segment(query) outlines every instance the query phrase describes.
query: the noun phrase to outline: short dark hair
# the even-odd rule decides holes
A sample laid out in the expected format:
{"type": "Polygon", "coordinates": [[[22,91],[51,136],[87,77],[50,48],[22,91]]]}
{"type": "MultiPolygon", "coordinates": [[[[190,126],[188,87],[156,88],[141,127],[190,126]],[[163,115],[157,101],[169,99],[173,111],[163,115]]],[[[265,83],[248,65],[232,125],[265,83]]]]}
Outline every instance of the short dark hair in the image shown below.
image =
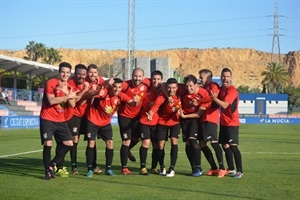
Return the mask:
{"type": "Polygon", "coordinates": [[[123,80],[119,78],[114,78],[113,81],[114,79],[114,83],[123,83],[123,80]]]}
{"type": "Polygon", "coordinates": [[[153,71],[151,74],[151,78],[156,75],[162,76],[161,77],[161,79],[163,79],[163,75],[161,71],[157,70],[153,71]]]}
{"type": "Polygon", "coordinates": [[[185,77],[184,80],[185,85],[186,83],[191,81],[195,84],[197,84],[197,78],[193,75],[189,75],[185,77]]]}
{"type": "Polygon", "coordinates": [[[59,65],[59,72],[61,72],[61,69],[64,67],[69,68],[71,71],[72,67],[71,64],[67,62],[61,62],[59,65]]]}
{"type": "Polygon", "coordinates": [[[232,73],[232,72],[229,68],[225,67],[227,68],[223,68],[221,72],[222,75],[224,72],[230,72],[231,75],[232,73]]]}
{"type": "Polygon", "coordinates": [[[167,84],[176,84],[179,82],[174,78],[169,78],[166,83],[167,84]]]}
{"type": "Polygon", "coordinates": [[[91,69],[97,69],[98,71],[98,69],[97,65],[93,64],[90,64],[87,69],[89,71],[91,69]]]}
{"type": "Polygon", "coordinates": [[[75,74],[78,68],[79,69],[83,69],[87,70],[87,67],[85,65],[81,64],[77,64],[75,67],[75,74]]]}

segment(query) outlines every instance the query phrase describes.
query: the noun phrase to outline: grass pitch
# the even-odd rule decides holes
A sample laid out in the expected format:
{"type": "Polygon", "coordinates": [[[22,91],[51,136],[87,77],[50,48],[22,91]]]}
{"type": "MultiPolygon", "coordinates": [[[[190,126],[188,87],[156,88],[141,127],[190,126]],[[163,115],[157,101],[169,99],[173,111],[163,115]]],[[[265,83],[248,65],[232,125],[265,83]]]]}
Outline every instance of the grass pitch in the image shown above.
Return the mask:
{"type": "MultiPolygon", "coordinates": [[[[134,163],[128,161],[128,166],[135,174],[126,176],[120,174],[120,160],[119,151],[121,143],[118,128],[114,126],[115,151],[113,165],[113,170],[116,174],[115,178],[104,175],[95,175],[91,178],[86,178],[85,150],[86,144],[81,137],[78,148],[78,158],[80,175],[63,178],[58,177],[49,181],[42,180],[43,175],[42,148],[40,142],[38,129],[22,130],[0,130],[0,199],[51,199],[55,200],[82,199],[126,199],[130,200],[139,199],[170,199],[174,200],[193,199],[249,199],[253,200],[280,199],[299,199],[300,193],[300,175],[299,171],[300,161],[300,125],[241,125],[240,130],[240,149],[242,154],[244,173],[244,177],[240,179],[229,177],[220,178],[204,176],[198,177],[192,177],[190,167],[184,151],[184,143],[180,142],[178,160],[175,170],[177,175],[172,178],[163,177],[158,175],[140,176],[138,154],[139,144],[132,150],[138,161],[134,163]]],[[[105,143],[99,139],[97,143],[98,155],[98,162],[101,168],[104,168],[105,159],[104,155],[105,143]]],[[[169,158],[170,142],[166,142],[165,165],[169,165],[169,158]]],[[[202,153],[202,167],[205,172],[210,168],[202,153]]],[[[147,167],[151,166],[151,148],[148,152],[147,167]]],[[[65,158],[65,165],[70,169],[69,154],[65,158]]],[[[51,154],[54,155],[54,147],[51,154]]]]}

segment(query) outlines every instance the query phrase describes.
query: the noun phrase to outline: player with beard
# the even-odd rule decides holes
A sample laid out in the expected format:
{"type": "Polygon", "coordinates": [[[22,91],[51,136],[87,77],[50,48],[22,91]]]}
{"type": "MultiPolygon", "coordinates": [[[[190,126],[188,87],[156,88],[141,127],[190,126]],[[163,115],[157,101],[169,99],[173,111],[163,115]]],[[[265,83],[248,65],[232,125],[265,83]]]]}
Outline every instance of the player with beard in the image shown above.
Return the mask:
{"type": "MultiPolygon", "coordinates": [[[[83,114],[86,111],[87,107],[91,106],[93,102],[94,96],[98,95],[100,90],[102,86],[106,86],[107,84],[111,84],[111,78],[107,81],[106,81],[99,75],[98,68],[95,64],[91,64],[88,66],[86,80],[89,84],[87,91],[84,94],[80,101],[79,101],[81,105],[81,110],[83,114]]],[[[93,171],[96,174],[100,174],[104,171],[99,167],[97,165],[97,154],[96,143],[94,149],[93,171]]],[[[81,120],[80,129],[80,134],[86,134],[87,122],[86,116],[84,115],[83,115],[81,120]]]]}
{"type": "Polygon", "coordinates": [[[210,91],[213,101],[221,108],[220,123],[219,143],[222,144],[228,166],[228,171],[227,173],[234,176],[234,178],[241,178],[243,175],[242,162],[242,158],[239,148],[238,150],[239,140],[239,123],[240,125],[239,118],[238,105],[239,99],[238,92],[235,87],[231,84],[232,78],[232,73],[230,69],[224,68],[221,73],[221,77],[222,85],[219,94],[214,93],[214,91],[210,91]],[[235,161],[236,167],[236,174],[234,169],[233,156],[235,161]]]}
{"type": "MultiPolygon", "coordinates": [[[[206,158],[210,164],[211,168],[207,173],[208,177],[216,174],[220,179],[226,175],[226,171],[224,167],[223,160],[223,155],[222,150],[218,142],[218,135],[217,131],[219,122],[219,106],[211,100],[211,102],[203,114],[200,119],[200,127],[201,129],[199,139],[200,147],[206,158]],[[211,144],[215,152],[218,161],[219,167],[217,166],[215,162],[211,151],[207,145],[208,140],[211,144]]],[[[212,82],[212,77],[213,75],[211,71],[207,69],[203,69],[199,71],[199,77],[203,88],[209,92],[212,91],[216,94],[218,94],[220,89],[218,83],[212,82]]]]}
{"type": "Polygon", "coordinates": [[[122,92],[126,94],[131,98],[134,98],[138,105],[134,106],[128,104],[122,103],[118,110],[118,119],[121,137],[122,139],[122,143],[120,151],[121,167],[121,174],[128,175],[132,173],[127,166],[128,159],[129,149],[130,144],[133,137],[140,138],[140,131],[138,126],[139,122],[139,114],[142,107],[142,101],[146,96],[147,90],[151,83],[150,83],[149,79],[144,79],[144,71],[140,68],[135,68],[132,73],[132,79],[123,82],[122,92]]]}
{"type": "Polygon", "coordinates": [[[81,99],[84,93],[88,90],[89,84],[85,81],[87,74],[87,68],[84,64],[79,64],[75,66],[75,73],[74,75],[68,82],[71,86],[77,93],[76,94],[76,105],[75,105],[72,118],[68,121],[67,122],[71,132],[72,132],[73,138],[73,146],[71,150],[70,151],[71,164],[73,176],[79,174],[77,167],[77,148],[79,140],[79,133],[81,121],[81,119],[85,112],[85,105],[81,105],[81,99]]]}
{"type": "Polygon", "coordinates": [[[152,164],[151,171],[154,173],[158,173],[157,169],[156,168],[158,160],[157,161],[158,155],[158,144],[156,132],[156,127],[158,120],[158,115],[150,120],[148,118],[148,112],[160,92],[163,75],[161,71],[153,71],[151,74],[151,85],[149,89],[147,91],[146,97],[143,99],[139,122],[140,123],[141,135],[142,144],[139,150],[140,160],[140,175],[148,175],[148,172],[146,167],[147,153],[150,143],[151,141],[152,145],[152,164]]]}

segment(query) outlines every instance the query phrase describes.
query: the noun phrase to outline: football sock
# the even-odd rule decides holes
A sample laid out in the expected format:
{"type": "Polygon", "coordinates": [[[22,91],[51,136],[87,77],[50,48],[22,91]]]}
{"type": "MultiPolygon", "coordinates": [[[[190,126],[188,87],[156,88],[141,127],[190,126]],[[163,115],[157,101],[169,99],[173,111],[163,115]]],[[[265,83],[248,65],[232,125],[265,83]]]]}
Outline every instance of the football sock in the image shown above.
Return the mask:
{"type": "Polygon", "coordinates": [[[92,148],[88,146],[86,148],[86,154],[87,164],[88,170],[92,170],[93,168],[93,162],[94,152],[94,148],[92,148]]]}
{"type": "Polygon", "coordinates": [[[185,147],[185,151],[188,159],[190,163],[192,170],[194,166],[195,165],[193,155],[193,147],[192,149],[191,145],[186,145],[185,147]]]}
{"type": "Polygon", "coordinates": [[[237,146],[235,146],[231,145],[230,147],[233,153],[236,165],[237,171],[242,172],[243,174],[242,165],[242,159],[241,154],[237,146]]]}
{"type": "Polygon", "coordinates": [[[54,167],[52,166],[54,166],[53,163],[58,163],[62,161],[67,153],[72,147],[73,146],[69,146],[63,145],[56,154],[52,161],[50,162],[50,166],[54,167]]]}
{"type": "Polygon", "coordinates": [[[225,168],[223,162],[223,153],[221,148],[219,144],[220,143],[211,143],[212,146],[215,152],[219,165],[219,169],[225,170],[225,168]]]}
{"type": "Polygon", "coordinates": [[[93,168],[96,168],[97,166],[97,153],[96,142],[95,145],[93,149],[94,150],[93,157],[93,164],[92,162],[93,168]]]}
{"type": "Polygon", "coordinates": [[[141,162],[140,167],[142,168],[146,167],[146,163],[147,155],[148,148],[146,148],[142,146],[141,146],[139,150],[140,158],[140,164],[141,162]]]}
{"type": "Polygon", "coordinates": [[[196,139],[190,139],[189,141],[191,145],[191,146],[193,149],[193,157],[195,166],[201,166],[201,152],[200,147],[196,139]]]}
{"type": "Polygon", "coordinates": [[[114,152],[114,151],[115,150],[111,149],[106,148],[105,154],[106,160],[106,170],[112,169],[111,168],[112,163],[114,152]]]}
{"type": "Polygon", "coordinates": [[[158,150],[156,149],[152,149],[152,161],[151,168],[153,169],[157,167],[158,159],[158,150]]]}
{"type": "Polygon", "coordinates": [[[124,145],[122,144],[120,151],[121,163],[122,167],[126,167],[127,165],[128,158],[129,146],[124,145]]]}
{"type": "Polygon", "coordinates": [[[211,151],[209,147],[207,146],[206,146],[201,149],[210,165],[212,170],[214,170],[218,169],[218,168],[215,162],[211,151]]]}
{"type": "Polygon", "coordinates": [[[171,156],[171,167],[172,165],[174,170],[174,167],[177,161],[178,153],[178,145],[171,145],[170,158],[171,156]]]}
{"type": "Polygon", "coordinates": [[[45,171],[47,171],[49,169],[51,157],[51,150],[52,146],[45,146],[44,144],[43,149],[43,160],[45,171]]]}
{"type": "Polygon", "coordinates": [[[73,143],[73,146],[70,151],[70,154],[72,169],[74,168],[77,168],[76,164],[77,162],[77,149],[78,143],[73,143]]]}
{"type": "Polygon", "coordinates": [[[165,153],[164,149],[159,149],[158,152],[158,159],[160,166],[164,166],[164,161],[165,153]]]}
{"type": "Polygon", "coordinates": [[[223,148],[223,149],[225,153],[225,157],[227,162],[228,168],[230,170],[234,170],[233,155],[233,153],[230,147],[226,148],[223,148]]]}

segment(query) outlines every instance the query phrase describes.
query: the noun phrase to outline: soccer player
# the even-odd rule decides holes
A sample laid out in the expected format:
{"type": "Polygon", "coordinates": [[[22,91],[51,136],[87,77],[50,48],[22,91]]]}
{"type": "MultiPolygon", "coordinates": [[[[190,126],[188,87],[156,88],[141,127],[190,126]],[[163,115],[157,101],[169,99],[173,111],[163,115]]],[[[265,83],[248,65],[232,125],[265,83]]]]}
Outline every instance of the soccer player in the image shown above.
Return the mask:
{"type": "Polygon", "coordinates": [[[204,89],[198,86],[197,82],[197,78],[193,75],[189,75],[184,78],[184,82],[187,92],[182,98],[182,108],[179,112],[179,116],[181,117],[180,122],[183,134],[183,140],[186,144],[186,153],[192,168],[192,175],[195,177],[201,176],[203,172],[201,166],[201,152],[200,147],[197,140],[198,136],[199,115],[201,116],[204,111],[208,105],[204,102],[201,102],[209,96],[209,93],[204,89]],[[196,115],[193,117],[184,117],[186,115],[194,114],[196,115]],[[199,108],[203,112],[199,114],[198,112],[199,108]]]}
{"type": "Polygon", "coordinates": [[[234,178],[240,178],[243,176],[242,163],[242,157],[240,152],[238,148],[239,140],[239,119],[238,104],[239,100],[238,93],[235,87],[231,84],[232,78],[232,73],[230,69],[224,68],[221,73],[221,77],[222,85],[219,94],[217,94],[211,91],[211,96],[213,100],[217,105],[221,107],[220,125],[219,142],[223,147],[228,166],[228,171],[227,173],[234,176],[234,178]],[[233,156],[235,161],[236,167],[236,174],[234,169],[233,156]]]}
{"type": "Polygon", "coordinates": [[[142,144],[139,150],[140,158],[140,174],[143,175],[148,175],[148,172],[146,167],[147,153],[150,143],[151,140],[152,144],[152,163],[151,172],[157,174],[158,172],[156,168],[158,160],[157,161],[158,156],[157,137],[155,132],[158,119],[158,116],[154,118],[151,120],[148,119],[148,112],[160,92],[163,75],[161,71],[153,71],[151,74],[151,85],[147,91],[146,97],[143,99],[142,106],[140,113],[140,118],[139,120],[141,132],[141,136],[142,144]]]}
{"type": "Polygon", "coordinates": [[[76,94],[69,88],[67,82],[71,74],[71,65],[66,62],[62,62],[59,66],[59,78],[54,78],[47,81],[45,85],[45,93],[43,97],[41,113],[40,114],[40,133],[41,141],[43,145],[43,160],[45,172],[44,180],[49,180],[54,177],[54,169],[55,165],[61,161],[69,150],[73,146],[72,135],[69,129],[65,120],[65,115],[64,111],[67,104],[75,105],[75,98],[76,94]],[[52,138],[54,134],[57,144],[57,149],[55,157],[51,161],[51,156],[52,138]]]}
{"type": "MultiPolygon", "coordinates": [[[[210,97],[210,104],[202,115],[200,119],[201,123],[200,123],[199,140],[200,147],[206,158],[210,164],[211,168],[207,173],[208,176],[216,175],[220,178],[226,176],[226,171],[224,167],[223,160],[223,155],[222,150],[218,142],[218,135],[217,131],[219,122],[219,106],[215,103],[214,103],[210,97]],[[207,145],[208,140],[209,141],[215,152],[218,161],[219,167],[217,166],[215,162],[211,151],[207,145]]],[[[203,88],[209,92],[213,90],[213,93],[218,94],[220,89],[218,84],[212,81],[213,74],[210,70],[206,69],[201,69],[199,73],[200,82],[203,88]]]]}
{"type": "Polygon", "coordinates": [[[128,104],[122,103],[118,110],[118,120],[122,142],[120,151],[121,165],[121,174],[128,175],[132,173],[128,168],[127,165],[128,160],[129,148],[131,142],[131,138],[140,136],[140,131],[138,126],[139,122],[139,113],[141,109],[143,100],[146,96],[148,87],[151,85],[149,79],[144,79],[144,71],[140,68],[135,68],[132,73],[132,79],[123,82],[122,92],[126,94],[131,98],[135,98],[135,102],[138,102],[136,106],[133,106],[128,104]]]}
{"type": "MultiPolygon", "coordinates": [[[[107,85],[108,83],[99,75],[98,68],[95,64],[90,64],[88,67],[86,80],[89,84],[88,90],[83,96],[81,100],[80,100],[82,107],[81,109],[85,109],[92,104],[94,96],[98,95],[101,87],[107,85]]],[[[100,174],[104,171],[99,167],[97,165],[97,152],[96,145],[95,143],[94,152],[93,171],[96,174],[100,174]]],[[[81,120],[80,129],[80,133],[82,133],[86,134],[87,122],[86,116],[84,115],[83,115],[81,120]]]]}
{"type": "Polygon", "coordinates": [[[74,75],[68,82],[71,86],[76,92],[76,104],[74,108],[73,115],[70,120],[67,121],[68,125],[73,136],[73,146],[70,151],[70,154],[72,170],[73,175],[75,175],[79,174],[77,166],[77,148],[79,140],[79,132],[80,128],[81,120],[85,112],[86,106],[85,104],[82,104],[81,98],[88,89],[89,85],[89,83],[85,81],[87,74],[87,68],[84,64],[79,64],[75,66],[75,73],[74,75]]]}
{"type": "Polygon", "coordinates": [[[108,175],[113,176],[115,175],[111,168],[113,157],[113,135],[112,128],[110,120],[113,115],[119,107],[121,102],[130,103],[135,106],[135,102],[131,99],[125,94],[121,92],[122,86],[123,81],[118,78],[114,78],[114,82],[112,88],[108,89],[102,88],[98,96],[95,97],[93,103],[87,110],[87,132],[86,136],[88,143],[86,150],[87,162],[88,171],[87,172],[87,177],[92,177],[93,173],[93,167],[94,149],[96,137],[104,140],[106,144],[105,156],[106,158],[106,169],[105,174],[108,175]]]}
{"type": "MultiPolygon", "coordinates": [[[[164,92],[161,92],[155,101],[151,109],[149,110],[148,115],[149,120],[157,119],[156,115],[158,114],[158,123],[157,127],[158,143],[159,150],[158,154],[158,158],[160,165],[160,175],[165,175],[168,177],[175,177],[175,167],[178,155],[178,140],[180,133],[180,126],[179,121],[178,110],[181,109],[181,98],[180,100],[181,95],[177,92],[178,88],[178,84],[177,80],[173,78],[169,78],[166,83],[167,91],[167,97],[164,92]],[[171,140],[170,162],[170,166],[167,172],[164,163],[164,153],[165,143],[168,139],[168,135],[171,140]]],[[[180,93],[185,93],[185,89],[180,93]]]]}

